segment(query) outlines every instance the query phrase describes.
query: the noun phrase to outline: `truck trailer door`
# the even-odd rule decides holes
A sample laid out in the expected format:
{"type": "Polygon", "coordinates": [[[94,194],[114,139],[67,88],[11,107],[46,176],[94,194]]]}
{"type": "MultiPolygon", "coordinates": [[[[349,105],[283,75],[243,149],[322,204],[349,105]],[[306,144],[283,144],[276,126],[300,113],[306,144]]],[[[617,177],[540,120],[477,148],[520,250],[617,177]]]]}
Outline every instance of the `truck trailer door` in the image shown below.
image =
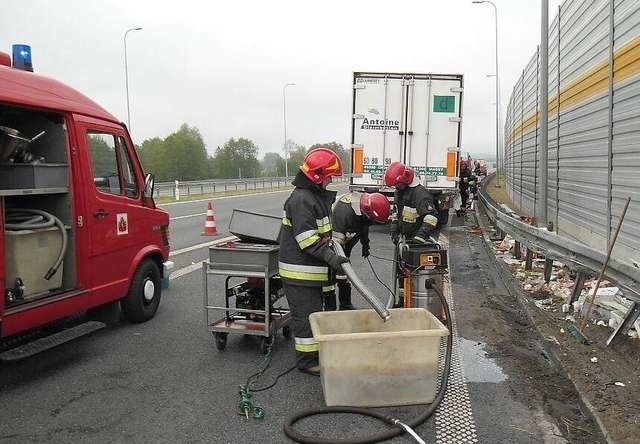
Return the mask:
{"type": "Polygon", "coordinates": [[[418,171],[428,188],[456,188],[455,178],[457,171],[448,171],[447,159],[448,153],[458,151],[460,143],[462,84],[461,79],[444,79],[436,77],[419,77],[413,78],[408,86],[407,137],[406,156],[407,162],[418,171]]]}
{"type": "Polygon", "coordinates": [[[354,174],[351,185],[363,187],[382,187],[382,177],[387,165],[394,161],[402,159],[405,135],[403,130],[405,125],[404,112],[406,108],[406,89],[403,78],[393,78],[385,76],[360,76],[357,72],[354,76],[353,91],[352,142],[352,170],[354,174]]]}

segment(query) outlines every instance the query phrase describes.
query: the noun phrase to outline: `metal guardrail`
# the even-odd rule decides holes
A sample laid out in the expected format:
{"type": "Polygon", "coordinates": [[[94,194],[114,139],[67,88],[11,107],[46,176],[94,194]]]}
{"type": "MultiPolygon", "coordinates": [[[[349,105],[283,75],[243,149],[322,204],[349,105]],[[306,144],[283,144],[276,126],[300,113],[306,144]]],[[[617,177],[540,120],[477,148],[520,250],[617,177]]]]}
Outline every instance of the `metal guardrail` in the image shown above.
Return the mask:
{"type": "MultiPolygon", "coordinates": [[[[260,177],[258,178],[232,179],[217,179],[193,181],[180,181],[179,188],[180,196],[185,196],[209,194],[224,192],[233,192],[259,190],[267,191],[290,185],[294,177],[260,177]]],[[[155,198],[175,196],[175,182],[155,183],[155,198]]],[[[349,181],[349,176],[346,175],[340,178],[334,178],[334,183],[341,183],[349,181]]]]}
{"type": "MultiPolygon", "coordinates": [[[[513,214],[509,214],[496,203],[485,189],[490,180],[484,180],[479,191],[479,199],[483,206],[487,215],[494,225],[531,250],[542,253],[545,257],[559,261],[578,271],[588,271],[596,274],[601,268],[606,256],[606,252],[598,251],[587,246],[549,231],[524,223],[513,214]]],[[[640,270],[611,257],[606,274],[607,278],[615,282],[626,290],[625,297],[636,302],[640,302],[640,270]]]]}

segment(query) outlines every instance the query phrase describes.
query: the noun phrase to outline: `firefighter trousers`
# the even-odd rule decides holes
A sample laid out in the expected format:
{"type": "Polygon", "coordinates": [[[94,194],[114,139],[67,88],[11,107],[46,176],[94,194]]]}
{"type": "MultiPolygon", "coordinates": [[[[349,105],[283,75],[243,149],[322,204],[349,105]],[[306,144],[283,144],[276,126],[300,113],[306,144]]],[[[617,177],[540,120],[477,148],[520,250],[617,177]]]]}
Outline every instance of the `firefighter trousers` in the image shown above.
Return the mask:
{"type": "Polygon", "coordinates": [[[284,282],[284,291],[291,311],[295,344],[297,367],[300,369],[307,369],[318,365],[318,343],[314,340],[309,321],[309,314],[323,310],[323,293],[321,287],[309,287],[294,285],[284,282]]]}
{"type": "Polygon", "coordinates": [[[324,311],[336,311],[339,307],[341,310],[345,308],[351,309],[352,305],[351,298],[351,285],[345,275],[339,275],[336,277],[338,294],[339,306],[336,303],[336,296],[335,287],[330,291],[323,292],[324,306],[324,311]]]}

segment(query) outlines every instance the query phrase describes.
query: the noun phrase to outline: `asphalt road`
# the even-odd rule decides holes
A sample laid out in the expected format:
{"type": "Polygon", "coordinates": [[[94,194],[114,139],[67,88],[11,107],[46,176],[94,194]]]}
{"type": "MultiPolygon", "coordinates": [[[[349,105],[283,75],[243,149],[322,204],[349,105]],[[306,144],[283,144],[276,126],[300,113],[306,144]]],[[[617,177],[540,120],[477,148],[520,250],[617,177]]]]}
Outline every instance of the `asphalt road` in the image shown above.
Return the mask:
{"type": "MultiPolygon", "coordinates": [[[[125,322],[13,365],[0,365],[0,442],[89,442],[93,443],[138,442],[288,443],[281,426],[291,412],[324,405],[320,379],[296,372],[285,376],[273,389],[255,395],[253,400],[267,410],[263,421],[248,421],[235,413],[239,387],[262,360],[257,338],[230,335],[226,351],[218,352],[203,320],[201,273],[191,272],[174,279],[165,294],[156,317],[147,323],[134,325],[125,322]]],[[[459,443],[601,442],[593,422],[582,414],[568,380],[543,356],[541,338],[525,323],[478,242],[462,225],[447,230],[451,254],[452,305],[455,317],[453,367],[445,400],[434,417],[416,429],[427,442],[459,443]],[[595,434],[587,438],[562,425],[562,417],[595,434]]],[[[300,428],[327,437],[345,437],[370,433],[385,428],[370,420],[341,416],[332,416],[305,421],[300,428]]],[[[218,223],[223,228],[233,206],[279,214],[287,193],[216,200],[218,223]]],[[[185,248],[208,240],[199,236],[204,217],[195,216],[172,220],[174,248],[185,248]]],[[[294,363],[293,343],[279,335],[275,344],[273,364],[264,377],[265,384],[294,363]]],[[[372,253],[385,259],[392,256],[391,246],[383,226],[372,231],[372,253]]],[[[386,298],[385,289],[375,281],[368,264],[356,255],[353,259],[354,267],[380,298],[386,298]]],[[[181,271],[207,256],[203,248],[173,256],[181,271]]],[[[167,207],[174,218],[205,211],[203,202],[167,207]]],[[[424,407],[414,406],[388,409],[389,414],[406,420],[417,415],[424,407]]],[[[372,259],[373,265],[384,282],[389,282],[391,268],[386,260],[372,259]]],[[[222,278],[211,283],[210,291],[220,299],[222,278]]],[[[367,304],[357,296],[354,303],[363,309],[367,304]]],[[[392,442],[414,442],[402,436],[392,442]]]]}

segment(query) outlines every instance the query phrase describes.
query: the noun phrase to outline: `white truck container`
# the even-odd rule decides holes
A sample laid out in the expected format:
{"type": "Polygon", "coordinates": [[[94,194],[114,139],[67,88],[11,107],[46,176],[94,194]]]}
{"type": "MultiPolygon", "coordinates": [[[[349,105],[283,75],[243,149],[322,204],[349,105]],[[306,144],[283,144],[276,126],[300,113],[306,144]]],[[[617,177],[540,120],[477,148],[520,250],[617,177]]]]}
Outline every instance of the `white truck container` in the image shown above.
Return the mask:
{"type": "Polygon", "coordinates": [[[463,76],[458,74],[431,74],[355,72],[353,78],[353,105],[351,143],[352,151],[352,177],[350,186],[352,190],[392,192],[384,187],[383,176],[386,168],[392,161],[400,161],[413,167],[420,176],[423,184],[438,194],[454,194],[457,190],[458,163],[461,144],[463,76]]]}

